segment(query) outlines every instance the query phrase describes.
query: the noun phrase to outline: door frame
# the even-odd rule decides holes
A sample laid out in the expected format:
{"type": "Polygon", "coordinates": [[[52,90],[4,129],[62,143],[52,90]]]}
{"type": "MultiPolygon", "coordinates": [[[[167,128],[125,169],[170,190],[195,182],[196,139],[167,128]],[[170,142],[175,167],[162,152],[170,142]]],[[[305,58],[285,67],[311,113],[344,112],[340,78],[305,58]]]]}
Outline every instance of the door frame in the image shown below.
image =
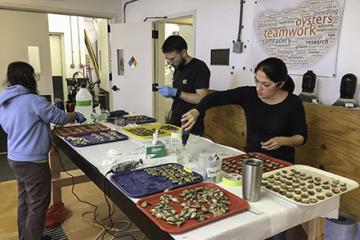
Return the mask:
{"type": "MultiPolygon", "coordinates": [[[[67,100],[68,92],[67,84],[66,79],[66,75],[67,75],[66,71],[66,67],[65,62],[66,64],[65,55],[65,50],[64,48],[65,44],[64,33],[54,32],[49,32],[49,42],[50,40],[50,36],[57,36],[59,37],[60,45],[61,62],[62,80],[64,101],[67,100]]],[[[52,90],[53,101],[54,99],[54,93],[53,89],[52,90]]],[[[52,88],[55,88],[54,87],[51,80],[51,82],[52,88]]],[[[50,53],[51,51],[51,45],[50,47],[50,53]]],[[[51,54],[50,57],[51,59],[51,54]]],[[[52,72],[52,69],[51,70],[52,72]]]]}
{"type": "MultiPolygon", "coordinates": [[[[165,82],[164,72],[165,66],[165,62],[160,60],[163,58],[163,54],[161,50],[161,47],[165,38],[165,34],[164,27],[166,23],[174,23],[173,21],[177,19],[192,18],[192,28],[193,26],[192,36],[193,56],[197,55],[196,54],[196,10],[192,10],[194,11],[185,12],[169,15],[168,15],[166,19],[162,19],[154,22],[154,30],[158,30],[158,37],[157,41],[154,41],[154,83],[156,84],[163,85],[165,82]]],[[[170,101],[161,97],[155,92],[153,99],[154,116],[159,122],[163,122],[168,114],[169,109],[161,109],[168,105],[165,101],[170,101]]]]}

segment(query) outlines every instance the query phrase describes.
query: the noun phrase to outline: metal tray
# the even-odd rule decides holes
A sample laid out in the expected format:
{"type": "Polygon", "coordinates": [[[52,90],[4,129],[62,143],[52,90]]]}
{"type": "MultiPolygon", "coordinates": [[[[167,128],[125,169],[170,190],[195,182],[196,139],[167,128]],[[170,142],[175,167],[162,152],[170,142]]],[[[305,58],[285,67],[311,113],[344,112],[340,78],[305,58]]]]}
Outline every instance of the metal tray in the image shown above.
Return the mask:
{"type": "MultiPolygon", "coordinates": [[[[199,184],[193,185],[169,191],[165,193],[158,194],[141,199],[137,203],[137,207],[148,217],[157,225],[163,230],[173,234],[177,234],[185,232],[205,225],[210,223],[247,210],[249,206],[246,200],[242,199],[237,196],[214,184],[210,183],[201,183],[199,184]],[[164,194],[173,196],[180,201],[178,202],[171,201],[169,204],[176,210],[176,214],[181,214],[181,211],[185,208],[180,204],[188,202],[188,200],[184,200],[184,196],[181,196],[184,190],[193,190],[199,192],[199,188],[207,188],[220,191],[227,197],[230,204],[228,207],[230,209],[226,213],[218,215],[214,215],[211,213],[205,213],[207,219],[200,221],[196,220],[195,218],[186,220],[181,226],[177,226],[171,225],[164,220],[156,217],[151,213],[151,209],[155,207],[160,201],[160,198],[164,198],[164,194]],[[143,207],[144,202],[148,203],[149,206],[143,207]]],[[[206,200],[208,201],[201,203],[200,208],[197,208],[196,212],[200,214],[201,208],[209,208],[209,203],[212,200],[208,199],[206,200]]]]}
{"type": "Polygon", "coordinates": [[[83,147],[87,146],[100,144],[112,142],[125,140],[129,138],[125,135],[116,131],[112,130],[107,130],[105,131],[100,131],[92,133],[85,134],[78,136],[68,136],[64,138],[64,139],[72,145],[76,147],[83,147]]]}
{"type": "Polygon", "coordinates": [[[195,172],[190,173],[186,172],[181,164],[173,163],[169,163],[160,165],[136,170],[127,172],[114,174],[110,178],[117,188],[118,188],[126,194],[131,197],[139,198],[142,197],[157,193],[162,192],[167,189],[172,189],[181,187],[201,182],[204,180],[201,175],[195,172]],[[194,180],[187,182],[180,182],[176,183],[171,181],[164,176],[157,176],[146,173],[153,170],[151,169],[155,169],[156,171],[171,175],[171,169],[178,169],[177,173],[187,174],[185,176],[191,176],[194,180]]]}
{"type": "Polygon", "coordinates": [[[156,122],[156,119],[154,118],[143,115],[133,115],[131,116],[124,116],[125,122],[127,124],[140,124],[156,122]]]}
{"type": "Polygon", "coordinates": [[[265,154],[257,152],[251,152],[249,153],[230,157],[222,159],[222,170],[227,173],[233,173],[242,174],[242,164],[244,159],[251,158],[257,158],[263,160],[264,163],[263,170],[264,173],[292,165],[289,162],[275,158],[265,154]]]}
{"type": "Polygon", "coordinates": [[[262,184],[263,188],[295,204],[303,206],[310,206],[315,205],[339,195],[343,194],[356,188],[360,185],[353,180],[331,173],[313,167],[302,165],[293,165],[288,167],[287,167],[263,174],[262,184]]]}
{"type": "Polygon", "coordinates": [[[55,134],[62,137],[73,136],[79,136],[97,132],[105,130],[109,130],[109,128],[103,125],[98,123],[93,123],[95,124],[83,124],[68,126],[63,126],[55,128],[54,131],[55,134]]]}
{"type": "Polygon", "coordinates": [[[153,137],[153,133],[157,130],[159,130],[159,132],[158,136],[170,136],[172,130],[180,130],[182,129],[178,127],[173,125],[167,124],[144,124],[144,125],[133,127],[128,127],[124,128],[124,131],[129,135],[136,138],[145,139],[151,138],[153,137]]]}

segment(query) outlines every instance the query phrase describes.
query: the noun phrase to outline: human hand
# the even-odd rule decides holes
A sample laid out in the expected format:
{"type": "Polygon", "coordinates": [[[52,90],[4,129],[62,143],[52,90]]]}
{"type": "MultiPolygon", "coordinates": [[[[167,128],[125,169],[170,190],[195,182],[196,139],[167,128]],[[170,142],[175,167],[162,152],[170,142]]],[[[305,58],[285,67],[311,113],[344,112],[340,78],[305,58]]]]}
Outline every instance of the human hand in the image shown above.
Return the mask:
{"type": "Polygon", "coordinates": [[[267,150],[276,150],[280,148],[281,146],[285,145],[284,141],[284,137],[274,137],[265,142],[260,142],[261,144],[261,148],[267,150]]]}
{"type": "Polygon", "coordinates": [[[79,123],[82,123],[86,121],[87,120],[83,114],[79,112],[75,112],[76,117],[76,121],[79,123]]]}
{"type": "Polygon", "coordinates": [[[193,109],[189,111],[182,115],[182,117],[181,121],[183,124],[181,128],[185,130],[186,131],[190,131],[195,124],[200,114],[198,110],[197,109],[193,109]]]}
{"type": "Polygon", "coordinates": [[[167,97],[165,98],[175,97],[178,90],[175,88],[164,86],[157,86],[157,88],[159,92],[162,96],[167,97]]]}

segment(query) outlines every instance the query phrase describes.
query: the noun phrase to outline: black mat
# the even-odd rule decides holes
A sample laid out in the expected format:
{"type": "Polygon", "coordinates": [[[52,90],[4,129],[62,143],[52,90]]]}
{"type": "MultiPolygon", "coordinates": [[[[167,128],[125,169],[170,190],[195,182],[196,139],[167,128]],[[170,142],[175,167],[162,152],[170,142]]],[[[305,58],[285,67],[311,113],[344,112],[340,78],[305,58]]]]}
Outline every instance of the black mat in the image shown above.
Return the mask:
{"type": "Polygon", "coordinates": [[[57,226],[53,228],[45,229],[43,231],[43,236],[45,236],[49,238],[49,240],[68,240],[68,239],[64,232],[62,228],[62,226],[57,226]]]}

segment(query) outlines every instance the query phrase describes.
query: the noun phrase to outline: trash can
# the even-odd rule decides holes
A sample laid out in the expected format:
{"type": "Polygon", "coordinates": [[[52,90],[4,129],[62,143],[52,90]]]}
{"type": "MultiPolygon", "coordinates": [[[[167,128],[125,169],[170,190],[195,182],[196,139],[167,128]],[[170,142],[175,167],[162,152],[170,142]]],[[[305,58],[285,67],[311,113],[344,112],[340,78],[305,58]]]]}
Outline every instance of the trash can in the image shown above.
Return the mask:
{"type": "Polygon", "coordinates": [[[347,213],[341,212],[340,211],[338,219],[327,219],[325,223],[325,240],[357,240],[357,224],[353,217],[347,213]]]}

